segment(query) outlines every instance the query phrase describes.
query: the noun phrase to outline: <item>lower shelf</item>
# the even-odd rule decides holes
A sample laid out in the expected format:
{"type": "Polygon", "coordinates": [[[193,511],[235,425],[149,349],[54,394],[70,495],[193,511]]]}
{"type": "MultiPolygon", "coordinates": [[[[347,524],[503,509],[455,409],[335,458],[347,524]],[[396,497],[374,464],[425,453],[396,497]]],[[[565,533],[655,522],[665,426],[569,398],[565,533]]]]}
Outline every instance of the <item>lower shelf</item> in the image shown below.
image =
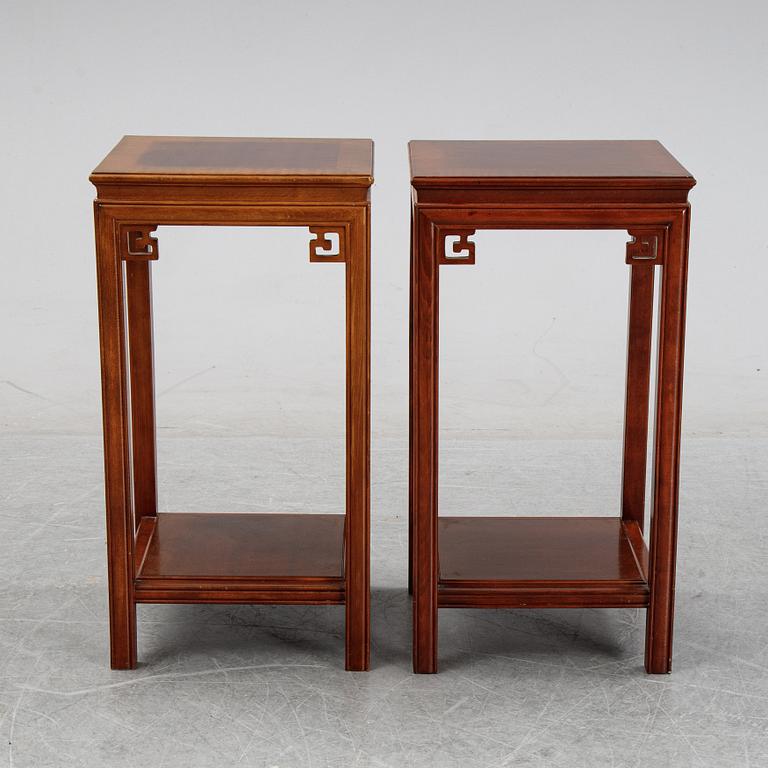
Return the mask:
{"type": "Polygon", "coordinates": [[[438,520],[439,552],[438,606],[445,607],[608,607],[646,606],[648,602],[648,552],[638,524],[616,518],[442,517],[438,520]]]}
{"type": "Polygon", "coordinates": [[[323,604],[344,602],[344,514],[310,514],[160,513],[155,517],[143,518],[137,533],[135,595],[137,602],[174,603],[298,603],[323,604]]]}

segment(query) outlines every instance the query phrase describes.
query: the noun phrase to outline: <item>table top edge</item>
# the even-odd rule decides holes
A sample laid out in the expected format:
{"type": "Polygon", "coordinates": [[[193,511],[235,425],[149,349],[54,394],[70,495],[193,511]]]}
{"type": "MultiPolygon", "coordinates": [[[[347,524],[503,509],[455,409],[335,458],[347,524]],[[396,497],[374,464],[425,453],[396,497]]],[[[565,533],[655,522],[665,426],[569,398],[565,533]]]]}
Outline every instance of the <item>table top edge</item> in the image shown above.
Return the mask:
{"type": "Polygon", "coordinates": [[[589,139],[517,140],[492,139],[472,140],[413,139],[408,142],[409,169],[412,186],[514,187],[535,185],[564,187],[573,186],[673,186],[690,189],[696,184],[695,178],[658,139],[589,139]],[[600,154],[625,150],[627,157],[615,156],[605,162],[600,154]],[[542,158],[550,146],[560,154],[552,161],[542,158]],[[646,158],[633,157],[631,153],[639,151],[649,154],[646,158]],[[513,150],[511,158],[503,153],[506,146],[513,150]],[[648,163],[647,173],[643,166],[644,162],[648,163]]]}
{"type": "Polygon", "coordinates": [[[192,186],[198,185],[267,186],[350,186],[371,187],[375,181],[373,175],[361,174],[287,174],[253,174],[229,172],[225,173],[189,173],[173,174],[169,173],[105,172],[94,170],[88,177],[89,181],[98,187],[99,184],[147,184],[170,185],[178,184],[192,186]]]}

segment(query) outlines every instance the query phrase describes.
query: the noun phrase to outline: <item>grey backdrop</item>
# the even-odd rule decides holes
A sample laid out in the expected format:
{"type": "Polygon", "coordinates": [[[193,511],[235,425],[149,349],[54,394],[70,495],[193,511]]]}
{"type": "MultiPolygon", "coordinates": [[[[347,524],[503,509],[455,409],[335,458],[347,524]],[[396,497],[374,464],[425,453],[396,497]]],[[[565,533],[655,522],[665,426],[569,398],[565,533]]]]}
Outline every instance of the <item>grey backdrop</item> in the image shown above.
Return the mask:
{"type": "MultiPolygon", "coordinates": [[[[46,2],[1,0],[0,7],[0,267],[0,745],[0,766],[349,766],[463,768],[470,766],[752,766],[768,764],[768,679],[764,517],[768,480],[767,320],[768,236],[766,227],[768,8],[765,2],[339,2],[46,2]],[[643,611],[441,611],[439,676],[410,674],[410,604],[406,592],[408,184],[406,143],[409,138],[659,138],[695,176],[684,413],[680,550],[674,675],[647,677],[642,673],[643,611]],[[96,298],[89,172],[124,133],[211,135],[370,137],[376,141],[373,234],[372,672],[353,676],[342,670],[343,611],[337,607],[141,606],[138,671],[109,671],[96,298]]],[[[161,510],[339,511],[343,500],[343,266],[308,264],[305,230],[160,229],[160,260],[154,267],[161,510]]],[[[627,286],[623,233],[480,232],[476,267],[442,269],[441,513],[616,514],[618,506],[627,286]]]]}
{"type": "MultiPolygon", "coordinates": [[[[766,374],[768,311],[764,297],[768,270],[764,180],[768,173],[764,3],[628,2],[544,3],[176,2],[4,4],[0,60],[3,94],[3,268],[0,283],[0,419],[9,432],[98,434],[100,429],[98,355],[89,172],[123,133],[210,135],[363,136],[376,140],[372,228],[373,440],[404,437],[407,427],[408,138],[659,138],[695,176],[684,419],[686,436],[765,436],[768,425],[766,374]]],[[[342,268],[319,269],[306,263],[306,233],[299,230],[174,230],[160,230],[161,259],[155,269],[158,415],[161,460],[175,453],[170,437],[274,435],[339,438],[343,425],[342,268]]],[[[617,497],[623,390],[627,280],[623,233],[479,233],[477,267],[442,271],[441,426],[444,443],[453,438],[603,438],[613,441],[611,510],[617,497]]]]}
{"type": "MultiPolygon", "coordinates": [[[[373,200],[373,379],[374,435],[402,436],[406,426],[408,215],[409,200],[406,143],[409,138],[659,138],[695,176],[684,428],[689,435],[764,434],[768,426],[765,386],[768,257],[763,185],[768,172],[765,3],[611,2],[570,3],[164,2],[104,3],[4,2],[0,27],[3,253],[0,286],[1,366],[0,411],[6,431],[93,432],[99,429],[98,357],[89,172],[123,133],[372,137],[376,143],[373,200]]],[[[158,391],[194,376],[161,398],[163,425],[186,431],[274,429],[320,434],[337,427],[341,348],[334,335],[341,322],[339,274],[305,264],[305,235],[295,231],[163,232],[157,269],[158,391]]],[[[444,271],[444,380],[446,429],[527,434],[598,435],[615,432],[621,402],[626,286],[622,235],[615,233],[556,234],[480,233],[476,269],[444,271]],[[491,354],[498,342],[508,354],[491,354]]]]}

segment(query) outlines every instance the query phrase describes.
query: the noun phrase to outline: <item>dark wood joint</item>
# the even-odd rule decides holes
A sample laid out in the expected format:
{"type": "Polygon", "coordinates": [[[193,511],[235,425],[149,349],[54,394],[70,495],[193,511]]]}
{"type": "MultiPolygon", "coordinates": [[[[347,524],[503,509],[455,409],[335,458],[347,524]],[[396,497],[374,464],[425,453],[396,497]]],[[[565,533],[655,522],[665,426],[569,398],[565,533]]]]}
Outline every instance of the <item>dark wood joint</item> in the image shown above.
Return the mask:
{"type": "Polygon", "coordinates": [[[121,227],[120,240],[120,257],[126,261],[144,261],[157,260],[159,256],[158,240],[150,235],[157,229],[157,225],[125,225],[121,227]]]}
{"type": "Polygon", "coordinates": [[[311,263],[327,262],[336,263],[342,263],[346,261],[345,255],[346,251],[346,227],[333,228],[317,227],[309,227],[309,232],[315,237],[309,241],[309,258],[311,263]]]}
{"type": "Polygon", "coordinates": [[[631,228],[627,230],[631,239],[626,245],[626,263],[630,265],[637,264],[647,264],[660,265],[664,263],[664,255],[666,239],[666,228],[631,228]]]}
{"type": "Polygon", "coordinates": [[[475,229],[449,229],[451,230],[441,231],[438,240],[439,246],[439,264],[460,264],[475,265],[475,242],[468,239],[475,234],[475,229]],[[453,242],[449,242],[449,238],[456,238],[453,242]]]}

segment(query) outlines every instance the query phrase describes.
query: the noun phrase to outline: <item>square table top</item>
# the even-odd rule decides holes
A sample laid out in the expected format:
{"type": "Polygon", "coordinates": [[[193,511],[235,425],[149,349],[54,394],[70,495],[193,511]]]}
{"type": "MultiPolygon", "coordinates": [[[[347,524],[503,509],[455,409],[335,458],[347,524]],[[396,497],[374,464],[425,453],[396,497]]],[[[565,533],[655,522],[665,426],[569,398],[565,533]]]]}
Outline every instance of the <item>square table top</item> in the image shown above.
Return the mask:
{"type": "Polygon", "coordinates": [[[696,183],[689,172],[656,140],[498,141],[439,141],[417,140],[409,143],[411,178],[414,186],[508,186],[521,183],[527,186],[537,183],[550,184],[554,181],[588,183],[593,186],[616,184],[618,180],[634,180],[634,184],[691,187],[696,183]]]}
{"type": "Polygon", "coordinates": [[[370,187],[373,180],[373,141],[366,139],[280,138],[146,136],[128,135],[122,138],[92,173],[90,179],[95,183],[106,181],[137,182],[191,182],[213,180],[219,183],[229,180],[235,183],[251,181],[258,183],[340,184],[370,187]]]}

